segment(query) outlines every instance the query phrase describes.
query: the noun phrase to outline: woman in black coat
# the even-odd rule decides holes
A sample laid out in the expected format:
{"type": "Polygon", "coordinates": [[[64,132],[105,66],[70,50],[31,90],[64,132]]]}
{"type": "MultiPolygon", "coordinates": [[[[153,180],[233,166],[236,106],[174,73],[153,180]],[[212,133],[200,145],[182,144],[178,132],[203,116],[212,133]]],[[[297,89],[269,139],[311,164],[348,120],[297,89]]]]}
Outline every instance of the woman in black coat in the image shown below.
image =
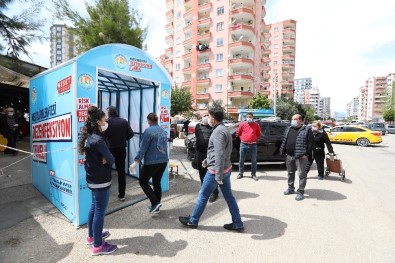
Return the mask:
{"type": "Polygon", "coordinates": [[[334,153],[332,145],[327,134],[323,128],[322,129],[322,125],[320,121],[314,121],[311,128],[313,132],[315,142],[315,146],[313,150],[313,157],[309,162],[307,165],[306,169],[306,173],[308,173],[314,160],[316,161],[318,172],[318,180],[323,180],[324,176],[324,172],[325,150],[325,144],[330,154],[334,153]]]}

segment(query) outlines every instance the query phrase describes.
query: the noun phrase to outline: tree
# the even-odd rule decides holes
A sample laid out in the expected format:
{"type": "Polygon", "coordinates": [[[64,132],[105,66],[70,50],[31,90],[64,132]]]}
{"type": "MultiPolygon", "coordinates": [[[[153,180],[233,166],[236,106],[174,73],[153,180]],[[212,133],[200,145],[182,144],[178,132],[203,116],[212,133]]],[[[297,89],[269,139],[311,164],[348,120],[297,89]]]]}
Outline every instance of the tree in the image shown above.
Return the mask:
{"type": "Polygon", "coordinates": [[[171,94],[171,116],[173,116],[191,111],[192,109],[192,99],[191,94],[187,89],[183,88],[178,88],[176,87],[172,89],[171,94]]]}
{"type": "Polygon", "coordinates": [[[141,18],[136,10],[129,11],[129,1],[125,0],[98,0],[94,6],[85,3],[89,18],[84,18],[76,11],[72,9],[66,0],[53,1],[57,11],[55,15],[59,20],[65,18],[73,23],[73,27],[68,29],[77,36],[75,44],[79,52],[82,52],[103,44],[114,43],[122,43],[132,45],[139,48],[143,48],[143,44],[148,30],[141,27],[141,18]]]}
{"type": "Polygon", "coordinates": [[[390,108],[385,111],[383,115],[383,119],[387,122],[394,122],[395,120],[395,110],[392,108],[390,108]]]}
{"type": "Polygon", "coordinates": [[[314,115],[314,120],[321,120],[321,117],[317,115],[314,115]]]}
{"type": "Polygon", "coordinates": [[[222,99],[216,99],[218,100],[213,100],[211,106],[212,107],[219,108],[223,108],[223,103],[222,99]]]}
{"type": "Polygon", "coordinates": [[[30,0],[31,3],[18,14],[11,17],[7,16],[5,13],[11,3],[16,2],[15,0],[0,0],[0,42],[5,43],[5,46],[0,44],[0,52],[6,50],[6,54],[14,58],[18,58],[22,52],[32,60],[27,49],[30,45],[31,42],[44,40],[46,38],[41,33],[41,28],[44,23],[45,19],[38,19],[41,8],[44,4],[44,1],[40,1],[30,0]]]}
{"type": "Polygon", "coordinates": [[[264,95],[260,93],[256,94],[258,95],[254,95],[250,102],[248,106],[248,108],[253,109],[269,109],[270,107],[270,100],[264,95]]]}

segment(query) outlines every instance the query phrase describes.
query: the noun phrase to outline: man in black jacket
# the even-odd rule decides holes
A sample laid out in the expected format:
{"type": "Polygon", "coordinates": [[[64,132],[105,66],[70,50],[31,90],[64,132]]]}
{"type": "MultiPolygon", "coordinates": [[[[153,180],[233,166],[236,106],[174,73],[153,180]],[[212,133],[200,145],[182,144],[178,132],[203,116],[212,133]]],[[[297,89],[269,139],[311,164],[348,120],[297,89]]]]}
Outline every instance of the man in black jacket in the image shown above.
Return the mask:
{"type": "Polygon", "coordinates": [[[294,180],[295,182],[295,173],[298,169],[299,181],[299,187],[295,200],[300,201],[304,199],[304,191],[307,180],[306,168],[309,161],[312,157],[312,153],[314,146],[314,137],[312,131],[303,124],[303,119],[301,115],[297,114],[292,117],[291,125],[285,132],[280,151],[281,155],[286,155],[286,163],[288,175],[288,189],[284,191],[284,195],[287,195],[295,193],[294,180]]]}
{"type": "Polygon", "coordinates": [[[130,139],[135,135],[129,124],[125,119],[119,117],[116,108],[113,106],[109,106],[107,109],[109,117],[107,121],[108,123],[108,127],[105,133],[106,140],[108,141],[110,151],[115,159],[115,166],[118,173],[118,187],[119,193],[118,197],[120,201],[124,201],[125,199],[126,180],[125,175],[125,169],[126,147],[126,141],[130,139]]]}
{"type": "MultiPolygon", "coordinates": [[[[201,182],[202,185],[203,181],[203,180],[207,172],[207,168],[203,167],[202,163],[207,157],[207,151],[210,137],[212,132],[212,128],[208,123],[208,115],[204,115],[202,119],[201,123],[197,124],[195,128],[196,146],[196,156],[198,169],[201,182]]],[[[209,199],[209,202],[214,202],[218,199],[219,191],[217,187],[213,192],[209,199]]]]}

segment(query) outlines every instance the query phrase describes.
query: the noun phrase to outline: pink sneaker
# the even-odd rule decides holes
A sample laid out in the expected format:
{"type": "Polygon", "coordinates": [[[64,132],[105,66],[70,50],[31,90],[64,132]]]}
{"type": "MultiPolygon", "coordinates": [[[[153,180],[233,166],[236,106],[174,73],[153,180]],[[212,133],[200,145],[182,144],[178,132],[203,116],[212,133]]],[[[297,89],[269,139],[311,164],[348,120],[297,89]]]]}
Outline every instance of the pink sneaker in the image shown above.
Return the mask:
{"type": "MultiPolygon", "coordinates": [[[[93,245],[94,241],[94,238],[92,237],[87,237],[86,240],[86,244],[89,245],[93,245]]],[[[110,236],[110,232],[107,230],[103,230],[102,235],[102,239],[104,239],[110,236]]]]}
{"type": "Polygon", "coordinates": [[[110,254],[114,252],[119,248],[115,245],[110,244],[104,241],[103,241],[102,245],[98,247],[92,247],[91,251],[91,255],[93,256],[102,255],[106,255],[110,254]]]}

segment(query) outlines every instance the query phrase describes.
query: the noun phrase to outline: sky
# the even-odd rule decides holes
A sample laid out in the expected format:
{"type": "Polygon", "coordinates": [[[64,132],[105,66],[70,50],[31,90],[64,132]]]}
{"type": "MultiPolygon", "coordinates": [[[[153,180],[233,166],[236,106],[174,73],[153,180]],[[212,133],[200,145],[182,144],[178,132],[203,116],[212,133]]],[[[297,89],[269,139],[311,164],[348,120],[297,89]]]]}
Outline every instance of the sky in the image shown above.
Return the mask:
{"type": "MultiPolygon", "coordinates": [[[[297,20],[296,43],[296,61],[295,78],[312,77],[313,87],[318,87],[322,96],[331,97],[331,106],[334,111],[345,112],[346,104],[351,101],[353,97],[358,95],[358,89],[363,86],[366,79],[376,76],[385,76],[390,73],[395,73],[395,0],[378,0],[374,1],[362,0],[267,0],[265,22],[268,24],[290,19],[297,20]]],[[[138,10],[143,14],[144,24],[148,26],[148,35],[146,41],[149,53],[155,57],[159,57],[166,48],[165,39],[166,33],[165,29],[166,21],[165,15],[166,9],[165,0],[134,0],[130,2],[130,7],[138,10]]],[[[41,43],[33,43],[30,48],[34,63],[48,67],[50,66],[50,46],[48,42],[41,43]]],[[[81,0],[69,0],[70,5],[77,10],[81,10],[81,0]]],[[[49,36],[50,23],[62,21],[50,21],[45,28],[45,33],[49,36]]],[[[17,11],[19,6],[15,5],[10,7],[9,14],[17,11]]],[[[49,10],[42,10],[45,16],[50,17],[49,10]]],[[[21,58],[29,61],[25,56],[21,58]]],[[[220,0],[228,3],[228,0],[220,0]]]]}

